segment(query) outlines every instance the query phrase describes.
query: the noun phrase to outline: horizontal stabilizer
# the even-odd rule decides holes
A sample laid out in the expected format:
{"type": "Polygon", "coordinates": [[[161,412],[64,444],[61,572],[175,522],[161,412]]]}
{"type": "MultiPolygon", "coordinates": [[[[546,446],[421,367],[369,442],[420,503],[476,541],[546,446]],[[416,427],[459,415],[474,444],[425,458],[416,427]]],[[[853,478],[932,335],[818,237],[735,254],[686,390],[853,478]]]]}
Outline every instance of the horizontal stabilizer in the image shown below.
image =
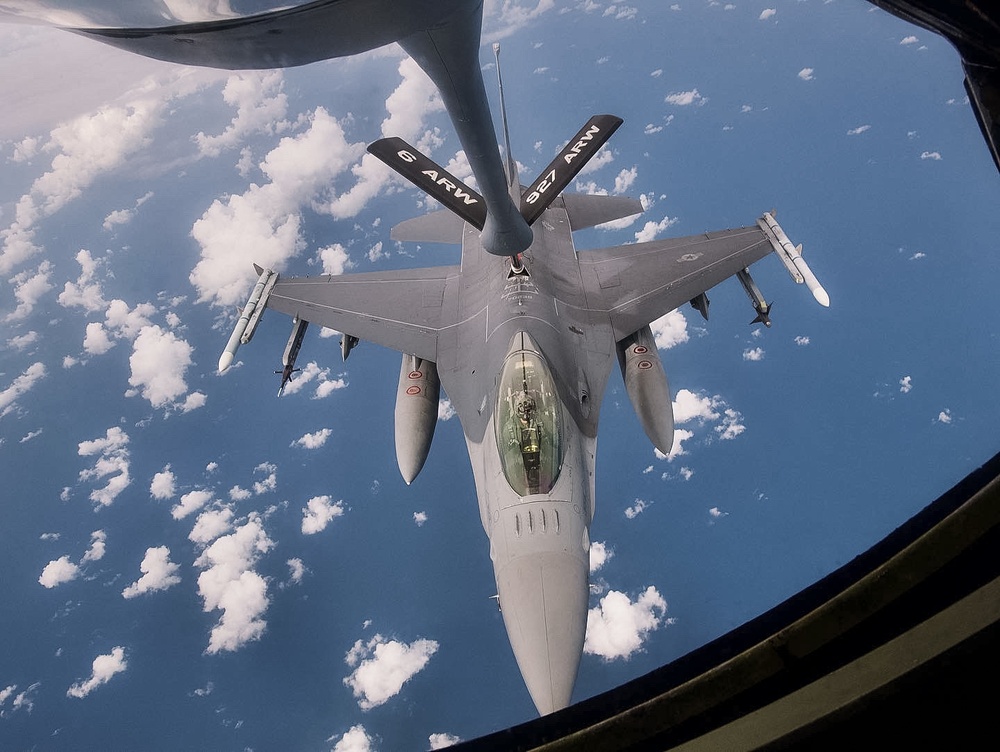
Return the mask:
{"type": "Polygon", "coordinates": [[[447,210],[439,210],[398,223],[391,229],[390,236],[392,240],[418,242],[461,244],[463,236],[465,223],[462,218],[447,210]]]}
{"type": "Polygon", "coordinates": [[[631,197],[565,193],[563,198],[568,215],[571,228],[574,231],[591,227],[608,222],[641,213],[644,209],[640,201],[631,197]]]}
{"type": "Polygon", "coordinates": [[[367,147],[368,151],[432,197],[436,199],[468,223],[482,231],[486,218],[486,205],[482,196],[400,138],[391,137],[378,140],[367,147]]]}
{"type": "Polygon", "coordinates": [[[567,144],[531,185],[522,193],[521,204],[521,214],[530,226],[564,189],[624,121],[619,117],[605,114],[593,116],[587,123],[567,144]]]}

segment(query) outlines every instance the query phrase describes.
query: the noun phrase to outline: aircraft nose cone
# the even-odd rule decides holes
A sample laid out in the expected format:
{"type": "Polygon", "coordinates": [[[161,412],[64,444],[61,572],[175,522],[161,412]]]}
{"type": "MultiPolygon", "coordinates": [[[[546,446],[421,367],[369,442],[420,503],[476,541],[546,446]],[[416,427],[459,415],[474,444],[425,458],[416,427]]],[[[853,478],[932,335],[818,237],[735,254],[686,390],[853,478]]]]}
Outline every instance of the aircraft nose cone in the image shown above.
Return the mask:
{"type": "Polygon", "coordinates": [[[515,657],[530,695],[540,715],[546,715],[569,705],[580,662],[586,629],[589,588],[587,562],[580,557],[566,552],[538,552],[516,556],[497,575],[498,589],[502,613],[515,657]]]}

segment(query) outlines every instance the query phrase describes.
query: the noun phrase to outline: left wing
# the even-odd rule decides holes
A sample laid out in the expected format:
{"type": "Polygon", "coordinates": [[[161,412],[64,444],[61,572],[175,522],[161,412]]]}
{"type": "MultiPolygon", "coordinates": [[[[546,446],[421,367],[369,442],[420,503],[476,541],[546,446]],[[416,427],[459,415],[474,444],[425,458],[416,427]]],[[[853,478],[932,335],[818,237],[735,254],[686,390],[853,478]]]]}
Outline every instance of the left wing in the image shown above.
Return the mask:
{"type": "Polygon", "coordinates": [[[448,279],[460,275],[459,265],[419,269],[312,277],[279,278],[266,300],[267,307],[285,314],[405,353],[436,362],[439,331],[451,322],[443,321],[442,304],[448,279]]]}
{"type": "Polygon", "coordinates": [[[578,252],[580,268],[590,310],[608,313],[617,340],[624,338],[663,315],[698,296],[771,252],[772,244],[757,225],[681,238],[675,238],[578,252]]]}

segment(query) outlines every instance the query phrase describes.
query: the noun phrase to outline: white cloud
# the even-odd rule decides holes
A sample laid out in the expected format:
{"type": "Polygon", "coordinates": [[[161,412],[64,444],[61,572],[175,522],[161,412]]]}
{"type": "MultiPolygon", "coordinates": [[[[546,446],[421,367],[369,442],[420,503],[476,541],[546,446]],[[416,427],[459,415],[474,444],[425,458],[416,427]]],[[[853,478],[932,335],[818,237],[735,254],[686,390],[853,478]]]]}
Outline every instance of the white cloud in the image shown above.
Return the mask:
{"type": "Polygon", "coordinates": [[[651,220],[646,222],[641,230],[635,233],[636,242],[648,242],[656,239],[657,235],[677,223],[680,218],[665,216],[661,221],[655,222],[651,220]]]}
{"type": "Polygon", "coordinates": [[[438,642],[427,639],[419,639],[409,644],[384,638],[381,634],[377,634],[366,643],[359,639],[345,657],[345,662],[355,670],[344,679],[344,684],[351,688],[362,710],[368,710],[383,704],[401,691],[403,685],[426,666],[439,647],[438,642]]]}
{"type": "Polygon", "coordinates": [[[74,563],[70,561],[68,555],[64,555],[58,559],[49,562],[43,569],[38,581],[44,587],[50,589],[75,579],[80,573],[79,567],[74,563]]]}
{"type": "Polygon", "coordinates": [[[12,224],[0,233],[0,273],[8,272],[41,250],[34,242],[34,229],[39,220],[51,216],[80,195],[98,176],[122,166],[127,158],[148,144],[148,135],[159,122],[159,115],[169,98],[158,89],[154,94],[126,105],[104,107],[96,112],[76,118],[53,129],[44,150],[55,153],[50,170],[35,180],[29,191],[17,201],[12,224]]]}
{"type": "Polygon", "coordinates": [[[43,429],[38,429],[28,433],[19,440],[19,443],[23,444],[28,442],[36,438],[43,433],[43,429]]]}
{"type": "Polygon", "coordinates": [[[174,520],[180,520],[197,511],[207,504],[213,497],[213,491],[205,489],[200,489],[189,492],[181,496],[180,502],[171,509],[171,514],[174,520]]]}
{"type": "Polygon", "coordinates": [[[847,131],[847,135],[851,136],[855,135],[859,135],[864,133],[871,129],[871,125],[865,124],[860,126],[853,128],[847,131]]]}
{"type": "Polygon", "coordinates": [[[714,429],[722,440],[730,440],[741,434],[745,431],[745,425],[742,424],[742,415],[737,411],[730,408],[725,408],[723,422],[714,429]]]}
{"type": "Polygon", "coordinates": [[[222,610],[222,615],[212,631],[206,653],[213,654],[223,651],[235,651],[246,643],[260,638],[267,625],[262,617],[269,603],[266,580],[252,569],[260,556],[270,550],[274,544],[267,536],[257,515],[251,514],[246,523],[230,534],[217,539],[195,560],[195,565],[205,570],[198,576],[198,590],[204,601],[204,611],[222,610]]]}
{"type": "Polygon", "coordinates": [[[626,660],[641,649],[649,634],[660,626],[667,609],[667,603],[653,586],[649,586],[634,602],[625,594],[617,591],[611,591],[600,600],[599,605],[588,612],[587,629],[584,649],[585,653],[599,656],[606,661],[622,658],[626,660]]]}
{"type": "MultiPolygon", "coordinates": [[[[171,407],[188,391],[185,376],[186,370],[191,365],[193,348],[189,343],[170,331],[166,331],[157,325],[142,327],[133,344],[133,351],[129,361],[131,370],[129,382],[154,408],[171,407]]],[[[198,407],[185,402],[180,405],[181,409],[198,407]]],[[[203,398],[195,401],[203,404],[203,398]]]]}
{"type": "Polygon", "coordinates": [[[423,511],[419,511],[413,513],[413,519],[415,523],[418,527],[422,527],[426,522],[428,518],[427,513],[423,511]]]}
{"type": "Polygon", "coordinates": [[[613,191],[616,194],[622,194],[628,191],[634,183],[637,178],[637,166],[621,170],[615,178],[615,185],[613,191]]]}
{"type": "Polygon", "coordinates": [[[776,15],[777,11],[775,8],[766,8],[759,14],[758,20],[766,20],[776,15]]]}
{"type": "Polygon", "coordinates": [[[743,360],[757,362],[763,360],[766,352],[760,346],[752,349],[745,349],[742,355],[743,360]]]}
{"type": "Polygon", "coordinates": [[[81,273],[76,282],[66,282],[63,290],[58,297],[59,304],[66,308],[75,307],[80,307],[89,312],[95,312],[103,309],[108,305],[104,299],[100,283],[95,281],[96,273],[103,260],[95,260],[87,249],[81,249],[76,255],[76,260],[81,268],[81,273]]]}
{"type": "Polygon", "coordinates": [[[686,389],[680,389],[677,394],[672,406],[673,410],[675,423],[683,423],[696,419],[702,421],[713,421],[721,417],[715,409],[721,406],[721,399],[717,397],[709,397],[699,395],[686,389]]]}
{"type": "Polygon", "coordinates": [[[148,547],[140,564],[141,578],[122,589],[122,598],[131,599],[143,594],[153,592],[165,590],[180,582],[181,578],[177,574],[180,566],[170,561],[170,552],[168,546],[148,547]]]}
{"type": "Polygon", "coordinates": [[[296,446],[307,449],[317,449],[322,447],[333,433],[332,429],[328,428],[324,428],[314,432],[305,434],[294,442],[289,446],[296,447],[296,446]]]}
{"type": "Polygon", "coordinates": [[[351,727],[341,738],[333,748],[332,752],[373,752],[373,739],[366,732],[362,724],[358,724],[351,727]]]}
{"type": "Polygon", "coordinates": [[[921,160],[928,160],[941,161],[943,158],[939,152],[935,151],[931,152],[925,151],[920,156],[921,160]]]}
{"type": "Polygon", "coordinates": [[[950,409],[946,409],[941,411],[937,417],[936,422],[944,424],[949,424],[953,421],[952,415],[950,409]]]}
{"type": "Polygon", "coordinates": [[[332,502],[331,497],[327,495],[312,497],[303,509],[303,519],[301,525],[301,532],[305,535],[310,535],[318,533],[324,530],[332,520],[344,514],[345,509],[342,501],[332,502]]]}
{"type": "Polygon", "coordinates": [[[39,341],[39,336],[37,332],[32,330],[22,335],[14,336],[7,340],[7,346],[12,349],[22,351],[39,341]]]}
{"type": "Polygon", "coordinates": [[[677,106],[688,106],[692,105],[701,106],[707,103],[708,99],[704,97],[698,92],[697,88],[688,91],[674,92],[668,95],[665,99],[666,103],[677,106]]]}
{"type": "Polygon", "coordinates": [[[253,491],[255,495],[260,495],[276,490],[277,482],[276,476],[277,468],[273,463],[264,462],[254,468],[254,474],[268,474],[261,480],[253,482],[253,491]]]}
{"type": "Polygon", "coordinates": [[[806,346],[810,344],[810,338],[807,336],[796,336],[794,340],[795,344],[799,346],[806,346]]]}
{"type": "Polygon", "coordinates": [[[231,75],[223,88],[223,98],[226,103],[237,108],[237,113],[221,135],[209,136],[200,131],[194,138],[202,155],[217,157],[222,151],[237,147],[246,136],[256,133],[272,134],[285,130],[289,124],[284,120],[287,109],[287,97],[282,90],[283,76],[281,70],[241,72],[231,75]]]}
{"type": "Polygon", "coordinates": [[[174,473],[170,469],[168,464],[163,470],[155,474],[150,485],[150,493],[153,498],[159,500],[164,500],[172,498],[175,494],[176,480],[174,473]]]}
{"type": "Polygon", "coordinates": [[[656,346],[658,350],[666,350],[689,341],[686,318],[678,308],[651,322],[650,327],[656,346]]]}
{"type": "Polygon", "coordinates": [[[675,429],[673,442],[669,454],[663,454],[658,449],[654,449],[654,455],[659,459],[666,459],[671,462],[677,457],[686,454],[683,446],[683,442],[694,437],[694,432],[684,429],[675,429]]]}
{"type": "Polygon", "coordinates": [[[898,44],[905,46],[915,44],[919,41],[917,37],[912,35],[910,35],[903,38],[898,44]]]}
{"type": "Polygon", "coordinates": [[[284,394],[287,396],[292,395],[304,389],[306,385],[315,379],[317,383],[312,399],[323,399],[335,391],[348,387],[348,385],[344,378],[331,378],[329,368],[320,368],[315,361],[310,361],[285,387],[284,394]]]}
{"type": "Polygon", "coordinates": [[[810,81],[814,79],[814,69],[809,67],[801,69],[798,74],[797,74],[799,78],[805,81],[810,81]]]}
{"type": "Polygon", "coordinates": [[[323,270],[323,274],[334,275],[341,275],[354,266],[345,248],[337,242],[332,245],[323,247],[317,251],[317,257],[322,265],[323,270]]]}
{"type": "Polygon", "coordinates": [[[713,507],[709,509],[709,515],[714,519],[719,519],[725,516],[728,516],[729,513],[721,510],[717,507],[713,507]]]}
{"type": "Polygon", "coordinates": [[[606,545],[604,542],[595,541],[591,543],[589,555],[589,570],[591,574],[596,573],[609,560],[614,556],[614,552],[612,548],[606,545]]]}
{"type": "Polygon", "coordinates": [[[104,487],[91,492],[90,499],[100,506],[109,506],[130,484],[128,444],[130,440],[128,435],[119,426],[107,429],[105,437],[79,443],[77,452],[81,456],[99,455],[94,467],[79,472],[79,480],[101,479],[111,476],[104,487]]]}
{"type": "Polygon", "coordinates": [[[438,420],[446,421],[456,416],[456,412],[449,399],[443,399],[439,401],[438,408],[438,420]]]}
{"type": "Polygon", "coordinates": [[[53,267],[50,261],[43,261],[34,272],[26,271],[19,273],[8,281],[15,286],[14,295],[18,302],[17,308],[6,317],[6,321],[17,321],[26,318],[32,311],[42,296],[54,288],[49,281],[53,267]]]}
{"type": "Polygon", "coordinates": [[[200,545],[206,545],[220,536],[230,531],[232,527],[233,512],[228,506],[217,509],[207,510],[199,515],[194,526],[188,536],[191,541],[200,545]]]}
{"type": "Polygon", "coordinates": [[[120,646],[115,646],[110,654],[100,655],[93,660],[92,667],[92,674],[88,679],[77,682],[68,689],[67,697],[84,698],[98,687],[109,682],[113,676],[126,670],[127,664],[124,654],[124,648],[120,646]]]}
{"type": "Polygon", "coordinates": [[[910,392],[912,388],[912,380],[911,376],[907,375],[899,380],[900,392],[905,394],[910,392]]]}
{"type": "Polygon", "coordinates": [[[103,324],[99,322],[92,322],[87,324],[83,344],[83,348],[85,352],[91,355],[103,355],[115,346],[103,324]]]}
{"type": "Polygon", "coordinates": [[[457,744],[463,740],[459,737],[449,733],[434,733],[429,735],[428,741],[430,750],[440,750],[457,744]]]}
{"type": "Polygon", "coordinates": [[[140,197],[132,208],[113,211],[106,216],[102,226],[106,231],[110,231],[116,226],[127,224],[137,215],[138,209],[154,195],[152,192],[147,192],[144,196],[140,197]]]}
{"type": "Polygon", "coordinates": [[[33,388],[38,381],[45,377],[46,369],[43,363],[37,362],[30,366],[5,389],[0,392],[0,418],[18,407],[17,400],[33,388]]]}
{"type": "Polygon", "coordinates": [[[98,530],[91,533],[91,542],[90,546],[85,553],[81,562],[98,561],[104,557],[106,550],[106,544],[107,534],[102,530],[98,530]]]}
{"type": "Polygon", "coordinates": [[[300,558],[292,558],[285,561],[289,569],[290,582],[293,584],[297,584],[301,582],[306,572],[306,567],[300,558]]]}
{"type": "Polygon", "coordinates": [[[630,520],[635,518],[645,510],[650,503],[638,498],[636,498],[633,504],[625,509],[624,514],[630,520]]]}

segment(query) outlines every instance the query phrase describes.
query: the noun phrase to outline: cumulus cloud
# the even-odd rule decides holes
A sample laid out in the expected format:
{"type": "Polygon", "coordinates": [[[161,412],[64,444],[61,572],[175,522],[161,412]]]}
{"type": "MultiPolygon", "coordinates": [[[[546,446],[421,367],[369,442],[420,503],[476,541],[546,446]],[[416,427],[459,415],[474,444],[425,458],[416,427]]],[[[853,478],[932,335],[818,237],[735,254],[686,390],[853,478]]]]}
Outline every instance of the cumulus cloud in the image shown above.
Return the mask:
{"type": "Polygon", "coordinates": [[[716,409],[722,404],[720,397],[710,397],[697,394],[686,389],[679,389],[673,404],[674,421],[679,424],[693,420],[708,421],[717,420],[720,416],[716,409]]]}
{"type": "Polygon", "coordinates": [[[91,542],[90,546],[84,554],[82,562],[96,561],[102,559],[106,551],[106,546],[107,534],[102,530],[96,530],[91,535],[91,542]]]}
{"type": "Polygon", "coordinates": [[[332,245],[323,247],[317,251],[317,258],[321,264],[323,269],[323,274],[334,275],[341,275],[354,266],[345,248],[337,242],[332,245]]]}
{"type": "Polygon", "coordinates": [[[748,361],[757,362],[763,360],[766,352],[761,347],[751,348],[745,349],[742,355],[744,361],[748,361]]]}
{"type": "Polygon", "coordinates": [[[675,428],[673,442],[669,454],[663,454],[658,449],[654,449],[654,455],[659,459],[666,459],[671,462],[677,457],[686,454],[682,443],[694,437],[694,433],[686,429],[679,429],[675,428]]]}
{"type": "MultiPolygon", "coordinates": [[[[183,409],[189,407],[183,402],[177,405],[177,401],[187,393],[185,378],[186,370],[192,363],[193,347],[171,331],[167,331],[155,324],[141,329],[133,344],[133,351],[129,361],[131,370],[129,384],[137,391],[129,391],[129,395],[138,393],[155,408],[177,406],[183,409]]],[[[200,403],[204,404],[203,394],[200,403]]]]}
{"type": "Polygon", "coordinates": [[[429,735],[428,741],[430,750],[440,750],[457,744],[463,740],[459,737],[449,733],[434,733],[429,735]]]}
{"type": "Polygon", "coordinates": [[[262,617],[269,604],[266,580],[252,569],[261,555],[270,550],[274,544],[266,534],[259,517],[252,513],[246,522],[232,533],[217,539],[195,561],[195,565],[204,570],[198,577],[198,590],[204,602],[204,611],[222,610],[222,615],[212,630],[206,653],[213,654],[223,651],[235,651],[248,642],[259,639],[266,627],[266,622],[262,617]]]}
{"type": "Polygon", "coordinates": [[[125,671],[127,667],[123,646],[113,647],[110,654],[100,655],[93,660],[92,667],[92,674],[88,679],[79,681],[71,686],[67,691],[67,696],[77,698],[84,698],[101,685],[108,683],[112,677],[125,671]]]}
{"type": "Polygon", "coordinates": [[[810,344],[810,338],[807,336],[796,336],[794,340],[795,344],[799,346],[806,346],[810,344]]]}
{"type": "Polygon", "coordinates": [[[24,319],[33,311],[35,306],[44,294],[54,288],[49,281],[53,267],[50,261],[44,261],[33,271],[24,271],[12,277],[9,281],[14,287],[14,295],[18,303],[14,311],[7,315],[6,320],[11,321],[16,321],[24,319]]]}
{"type": "Polygon", "coordinates": [[[332,378],[330,368],[320,368],[315,361],[310,361],[293,379],[286,384],[284,392],[286,396],[292,395],[302,390],[312,381],[316,380],[316,387],[312,399],[322,399],[339,390],[349,386],[343,377],[332,378]]]}
{"type": "Polygon", "coordinates": [[[323,447],[333,432],[331,428],[324,428],[314,432],[305,434],[298,439],[292,442],[290,446],[308,449],[315,449],[323,447]]]}
{"type": "Polygon", "coordinates": [[[428,518],[427,513],[423,511],[419,511],[413,513],[413,519],[415,523],[418,527],[422,527],[426,522],[428,518]]]}
{"type": "Polygon", "coordinates": [[[952,415],[950,409],[947,409],[940,411],[937,417],[936,422],[944,424],[949,424],[953,421],[952,415]]]}
{"type": "Polygon", "coordinates": [[[122,598],[131,599],[143,594],[153,592],[165,590],[180,582],[181,578],[177,574],[180,566],[170,561],[170,552],[168,546],[148,547],[140,565],[141,577],[122,590],[122,598]]]}
{"type": "Polygon", "coordinates": [[[928,151],[924,151],[920,156],[921,160],[926,160],[941,161],[943,158],[939,152],[935,151],[932,152],[928,151]]]}
{"type": "Polygon", "coordinates": [[[351,727],[337,742],[333,748],[332,752],[372,752],[373,748],[373,739],[367,733],[362,724],[358,724],[351,727]]]}
{"type": "Polygon", "coordinates": [[[297,584],[301,582],[307,570],[301,559],[297,558],[292,558],[285,561],[289,569],[290,584],[297,584]]]}
{"type": "Polygon", "coordinates": [[[727,407],[724,411],[722,422],[714,430],[719,434],[719,438],[723,440],[730,440],[743,433],[746,428],[742,422],[743,416],[737,411],[727,407]]]}
{"type": "Polygon", "coordinates": [[[89,251],[82,249],[76,255],[76,260],[81,268],[81,273],[76,282],[66,282],[63,290],[58,297],[59,304],[66,308],[79,307],[89,312],[95,312],[103,309],[108,305],[103,298],[101,284],[94,280],[102,261],[93,258],[89,251]]]}
{"type": "Polygon", "coordinates": [[[5,389],[0,392],[0,418],[18,408],[18,399],[32,389],[46,374],[46,369],[43,363],[37,362],[30,366],[5,389]]]}
{"type": "Polygon", "coordinates": [[[760,20],[766,20],[776,15],[777,11],[775,8],[765,8],[760,14],[758,18],[760,20]]]}
{"type": "Polygon", "coordinates": [[[409,644],[394,640],[389,640],[378,634],[367,642],[358,640],[345,657],[345,661],[354,671],[344,679],[344,684],[351,688],[362,710],[369,710],[383,704],[400,692],[404,684],[425,667],[440,645],[435,640],[419,639],[409,644]]]}
{"type": "Polygon", "coordinates": [[[907,375],[899,380],[900,392],[905,394],[910,392],[912,388],[912,380],[911,376],[907,375]]]}
{"type": "Polygon", "coordinates": [[[660,350],[666,350],[689,341],[686,318],[679,309],[675,309],[649,324],[656,346],[660,350]]]}
{"type": "Polygon", "coordinates": [[[138,199],[132,208],[112,211],[105,218],[102,227],[107,231],[111,231],[114,227],[129,223],[137,214],[140,207],[154,196],[153,192],[148,192],[138,199]]]}
{"type": "Polygon", "coordinates": [[[643,512],[651,503],[638,498],[636,498],[633,504],[625,509],[624,514],[629,520],[633,519],[643,512]]]}
{"type": "Polygon", "coordinates": [[[919,41],[917,37],[912,35],[910,35],[903,38],[899,43],[900,45],[905,46],[915,44],[919,41]]]}
{"type": "Polygon", "coordinates": [[[589,570],[591,574],[595,573],[609,560],[614,556],[614,550],[602,542],[595,541],[591,543],[589,555],[589,570]]]}
{"type": "Polygon", "coordinates": [[[90,498],[98,507],[110,505],[131,483],[129,471],[129,436],[119,426],[107,429],[105,437],[78,443],[78,454],[85,457],[99,455],[95,465],[80,472],[79,477],[80,481],[109,478],[104,487],[91,492],[90,498]]]}
{"type": "Polygon", "coordinates": [[[170,469],[168,464],[163,470],[155,474],[150,485],[150,493],[153,498],[159,500],[164,500],[172,498],[175,494],[176,480],[174,473],[170,469]]]}
{"type": "Polygon", "coordinates": [[[311,498],[303,509],[303,519],[301,525],[301,532],[306,535],[316,534],[324,530],[332,520],[344,514],[345,510],[342,501],[333,502],[328,494],[311,498]]]}
{"type": "Polygon", "coordinates": [[[287,97],[283,91],[283,73],[279,70],[266,71],[251,71],[236,73],[229,77],[222,91],[224,101],[237,109],[236,115],[221,134],[211,137],[200,131],[194,138],[201,154],[211,157],[218,157],[223,150],[231,149],[239,145],[246,136],[256,133],[274,134],[285,130],[290,124],[284,119],[287,111],[287,97]]]}
{"type": "Polygon", "coordinates": [[[181,496],[180,502],[171,509],[171,515],[176,520],[182,519],[205,506],[213,497],[213,493],[211,490],[201,489],[189,492],[181,496]]]}
{"type": "Polygon", "coordinates": [[[70,561],[68,555],[64,555],[58,559],[49,562],[44,568],[38,580],[43,587],[50,589],[75,579],[79,576],[80,572],[79,566],[70,561]]]}
{"type": "Polygon", "coordinates": [[[814,79],[814,69],[806,67],[799,71],[798,76],[801,80],[810,81],[814,79]]]}
{"type": "Polygon", "coordinates": [[[701,106],[707,103],[708,99],[702,96],[696,88],[688,91],[674,92],[668,95],[665,99],[666,103],[677,106],[701,106]]]}
{"type": "Polygon", "coordinates": [[[34,181],[29,191],[17,201],[12,224],[0,232],[0,273],[8,272],[41,250],[35,243],[34,232],[38,221],[54,214],[75,199],[101,175],[119,167],[131,156],[147,144],[149,134],[159,121],[160,114],[168,99],[161,90],[126,105],[102,108],[96,112],[76,118],[54,129],[44,150],[55,153],[49,170],[34,181]]]}
{"type": "Polygon", "coordinates": [[[860,126],[853,128],[847,131],[847,135],[851,136],[858,135],[866,132],[871,129],[871,125],[865,124],[860,126]]]}
{"type": "Polygon", "coordinates": [[[601,599],[598,606],[588,612],[587,629],[584,647],[584,653],[600,656],[606,661],[622,658],[626,660],[641,649],[649,634],[660,626],[667,609],[667,603],[653,586],[649,586],[634,602],[626,594],[612,590],[601,599]]]}
{"type": "Polygon", "coordinates": [[[651,220],[646,222],[641,229],[634,234],[637,242],[648,242],[654,240],[661,233],[678,222],[680,218],[665,216],[661,221],[655,222],[651,220]]]}
{"type": "Polygon", "coordinates": [[[456,412],[449,399],[444,399],[439,401],[438,408],[438,420],[446,421],[456,416],[456,412]]]}
{"type": "Polygon", "coordinates": [[[228,506],[203,512],[199,515],[194,526],[188,536],[189,540],[200,545],[205,545],[216,539],[223,534],[228,532],[232,527],[233,511],[228,506]]]}

